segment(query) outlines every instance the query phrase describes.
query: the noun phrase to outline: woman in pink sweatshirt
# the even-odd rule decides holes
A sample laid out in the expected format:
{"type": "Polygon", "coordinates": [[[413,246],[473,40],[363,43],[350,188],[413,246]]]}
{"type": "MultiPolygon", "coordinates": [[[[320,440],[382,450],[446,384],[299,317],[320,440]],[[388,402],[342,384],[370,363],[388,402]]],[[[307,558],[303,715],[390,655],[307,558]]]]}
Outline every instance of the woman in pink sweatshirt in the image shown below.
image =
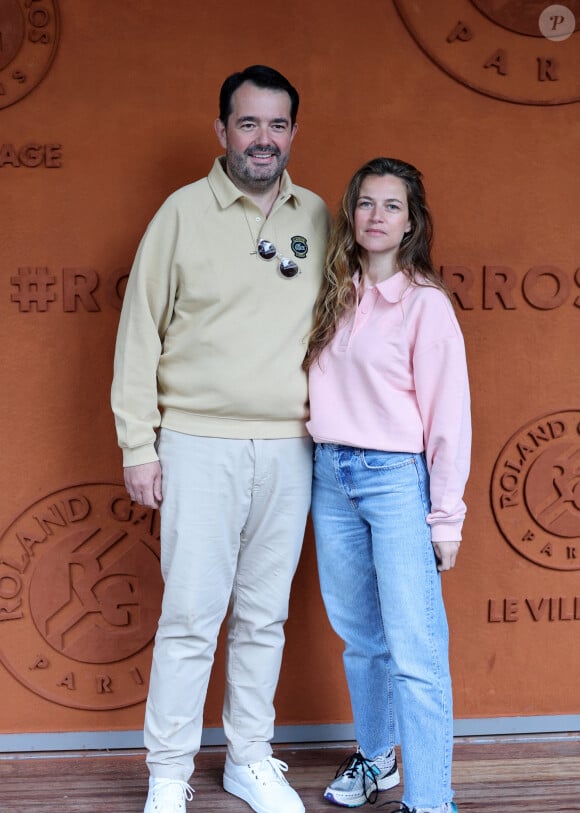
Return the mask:
{"type": "Polygon", "coordinates": [[[452,693],[448,657],[448,628],[441,590],[440,573],[455,566],[465,511],[463,494],[469,469],[471,435],[468,379],[463,338],[448,295],[431,261],[432,223],[419,170],[398,159],[376,158],[359,169],[349,183],[330,238],[323,286],[319,295],[305,365],[309,372],[311,418],[307,426],[316,444],[312,510],[322,593],[331,625],[344,642],[344,662],[359,749],[340,768],[324,794],[328,802],[347,807],[361,806],[400,782],[394,747],[400,740],[405,771],[404,798],[397,809],[409,813],[452,813],[451,767],[453,735],[452,693]]]}

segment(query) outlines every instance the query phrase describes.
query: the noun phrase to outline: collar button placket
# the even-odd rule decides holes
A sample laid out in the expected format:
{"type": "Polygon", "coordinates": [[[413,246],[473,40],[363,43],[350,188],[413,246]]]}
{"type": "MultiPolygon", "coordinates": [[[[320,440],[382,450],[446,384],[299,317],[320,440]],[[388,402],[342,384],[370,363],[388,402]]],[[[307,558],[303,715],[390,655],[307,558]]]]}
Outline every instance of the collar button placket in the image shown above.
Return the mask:
{"type": "Polygon", "coordinates": [[[257,212],[253,203],[244,201],[244,213],[251,240],[254,253],[261,236],[261,231],[266,219],[265,217],[257,212]]]}

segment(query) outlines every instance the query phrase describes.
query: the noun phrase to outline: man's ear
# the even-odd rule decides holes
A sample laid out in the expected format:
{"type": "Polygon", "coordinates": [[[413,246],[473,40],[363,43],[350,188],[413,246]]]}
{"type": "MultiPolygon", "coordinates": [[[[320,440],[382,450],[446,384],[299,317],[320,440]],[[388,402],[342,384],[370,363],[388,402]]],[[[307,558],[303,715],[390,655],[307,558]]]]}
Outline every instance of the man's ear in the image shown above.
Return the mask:
{"type": "Polygon", "coordinates": [[[214,123],[214,128],[218,139],[222,147],[225,149],[227,145],[226,127],[223,123],[220,118],[217,118],[214,123]]]}

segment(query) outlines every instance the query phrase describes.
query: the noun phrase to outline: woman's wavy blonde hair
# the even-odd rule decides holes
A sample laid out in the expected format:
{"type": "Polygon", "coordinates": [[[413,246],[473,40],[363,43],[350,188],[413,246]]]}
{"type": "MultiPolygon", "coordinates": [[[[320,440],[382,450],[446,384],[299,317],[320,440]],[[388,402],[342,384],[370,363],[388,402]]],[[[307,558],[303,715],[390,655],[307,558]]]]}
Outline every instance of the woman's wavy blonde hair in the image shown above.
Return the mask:
{"type": "Polygon", "coordinates": [[[309,335],[308,348],[303,366],[306,371],[318,358],[323,349],[332,339],[342,316],[356,305],[356,292],[352,276],[361,268],[361,260],[364,250],[355,242],[354,215],[364,179],[371,175],[381,176],[392,175],[402,180],[406,188],[411,230],[404,235],[397,256],[397,266],[415,284],[429,285],[440,289],[449,297],[448,290],[435,270],[431,258],[431,247],[433,236],[432,218],[428,208],[421,173],[413,166],[399,159],[380,157],[368,161],[356,172],[348,185],[332,227],[327,248],[323,281],[315,304],[313,327],[309,335]]]}

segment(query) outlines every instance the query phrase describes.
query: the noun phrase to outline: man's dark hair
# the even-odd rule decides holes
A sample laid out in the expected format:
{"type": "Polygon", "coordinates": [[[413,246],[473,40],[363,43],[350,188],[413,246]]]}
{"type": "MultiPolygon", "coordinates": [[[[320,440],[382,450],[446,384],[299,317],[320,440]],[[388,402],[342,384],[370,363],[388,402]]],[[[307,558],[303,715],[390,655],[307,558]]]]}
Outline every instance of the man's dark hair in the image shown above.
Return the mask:
{"type": "Polygon", "coordinates": [[[221,87],[219,101],[219,118],[225,126],[232,111],[231,99],[234,93],[244,82],[250,82],[260,88],[287,92],[290,97],[291,105],[291,124],[294,125],[296,121],[299,103],[299,94],[289,81],[280,73],[274,69],[264,65],[254,65],[246,68],[242,71],[233,74],[226,79],[221,87]]]}

